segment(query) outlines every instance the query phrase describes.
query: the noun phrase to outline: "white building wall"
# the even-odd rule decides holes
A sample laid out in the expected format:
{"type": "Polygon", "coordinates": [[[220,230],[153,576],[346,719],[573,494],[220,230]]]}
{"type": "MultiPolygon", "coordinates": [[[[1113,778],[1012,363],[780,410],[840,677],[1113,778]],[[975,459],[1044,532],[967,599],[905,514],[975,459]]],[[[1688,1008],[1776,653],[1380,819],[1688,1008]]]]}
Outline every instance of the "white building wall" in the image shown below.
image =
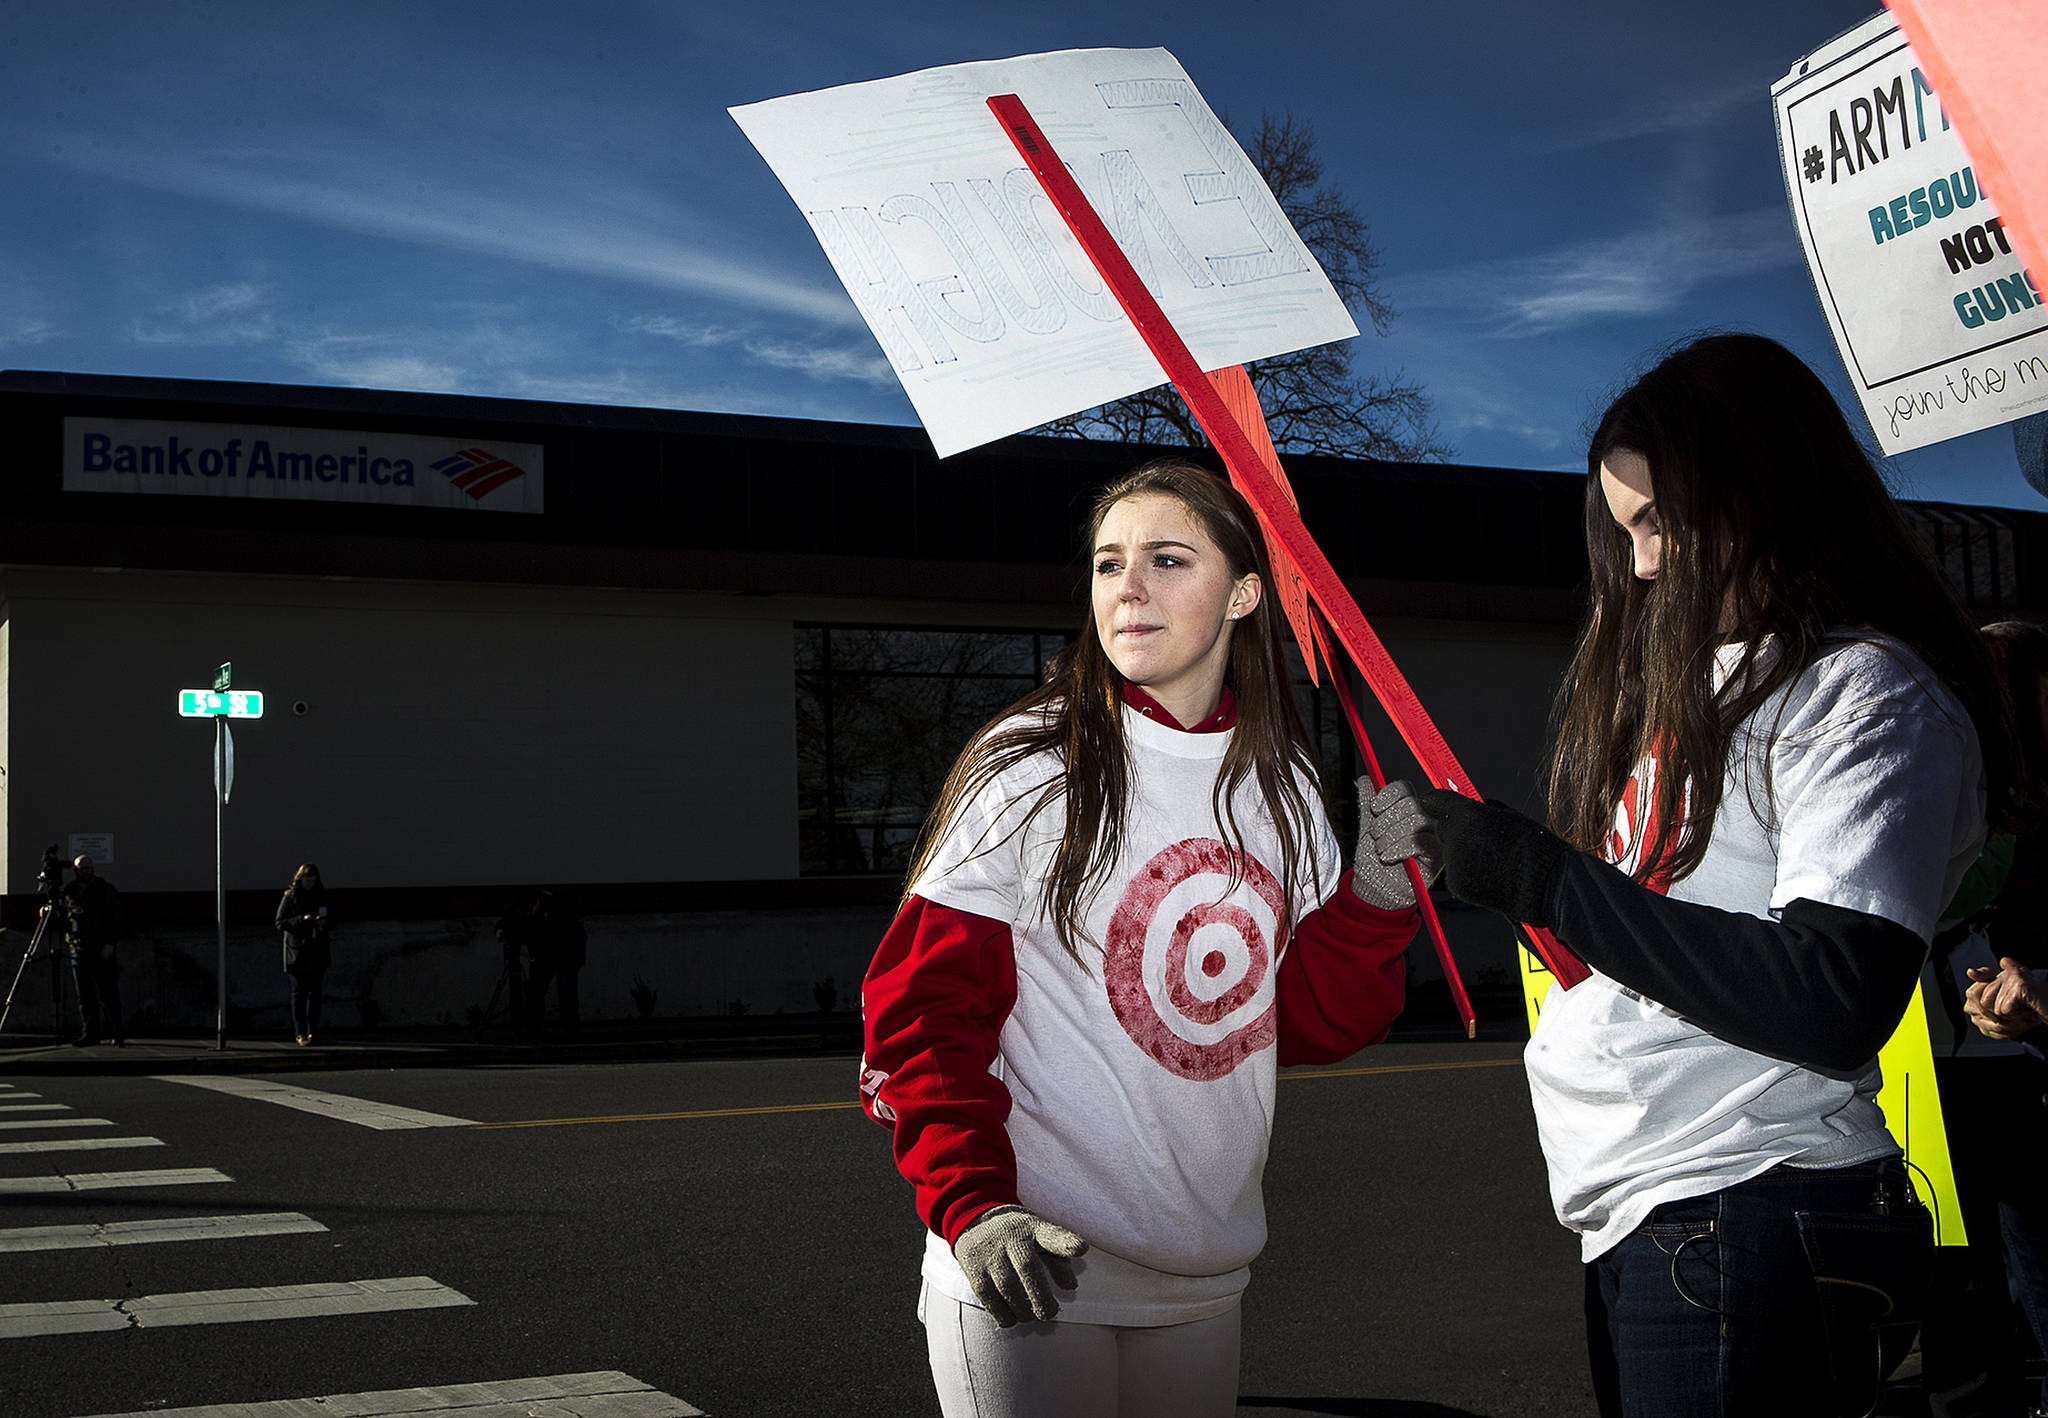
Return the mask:
{"type": "Polygon", "coordinates": [[[754,879],[796,874],[794,718],[791,621],[761,600],[688,593],[316,580],[257,576],[17,571],[8,572],[8,890],[30,889],[42,846],[76,832],[111,832],[116,852],[107,874],[126,891],[210,890],[215,881],[210,722],[176,715],[177,690],[209,685],[217,663],[233,661],[235,686],[265,692],[266,717],[234,725],[235,785],[225,820],[228,888],[283,887],[300,860],[317,860],[333,887],[754,879]]]}

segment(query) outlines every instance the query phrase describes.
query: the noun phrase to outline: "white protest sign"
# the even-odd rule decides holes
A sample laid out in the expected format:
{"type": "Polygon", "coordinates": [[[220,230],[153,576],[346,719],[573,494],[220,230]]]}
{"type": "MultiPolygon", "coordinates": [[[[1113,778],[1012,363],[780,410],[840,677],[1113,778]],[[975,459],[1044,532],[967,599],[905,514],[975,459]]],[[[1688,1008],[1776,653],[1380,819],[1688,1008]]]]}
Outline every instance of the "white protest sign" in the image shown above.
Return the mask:
{"type": "Polygon", "coordinates": [[[729,110],[790,192],[894,367],[942,457],[1165,382],[1162,371],[986,106],[988,96],[1016,93],[1067,164],[1155,298],[1205,369],[1224,367],[1356,335],[1356,325],[1249,160],[1167,50],[1072,51],[952,66],[747,105],[729,110]]]}
{"type": "Polygon", "coordinates": [[[2040,289],[2014,252],[1955,130],[1893,18],[1882,13],[1816,51],[1773,86],[1783,167],[1793,218],[1838,349],[1884,452],[1894,454],[2048,409],[2048,315],[2040,289]]]}

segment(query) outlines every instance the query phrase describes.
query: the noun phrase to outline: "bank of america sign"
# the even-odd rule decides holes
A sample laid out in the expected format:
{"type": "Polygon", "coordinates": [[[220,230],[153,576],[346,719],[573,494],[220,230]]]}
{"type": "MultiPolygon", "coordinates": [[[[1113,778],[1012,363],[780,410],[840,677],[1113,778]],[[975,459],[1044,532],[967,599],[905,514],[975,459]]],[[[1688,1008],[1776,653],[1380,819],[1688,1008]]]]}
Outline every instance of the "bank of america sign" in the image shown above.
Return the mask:
{"type": "Polygon", "coordinates": [[[67,491],[354,503],[535,513],[544,511],[543,448],[534,444],[356,431],[73,417],[64,419],[63,485],[67,491]]]}

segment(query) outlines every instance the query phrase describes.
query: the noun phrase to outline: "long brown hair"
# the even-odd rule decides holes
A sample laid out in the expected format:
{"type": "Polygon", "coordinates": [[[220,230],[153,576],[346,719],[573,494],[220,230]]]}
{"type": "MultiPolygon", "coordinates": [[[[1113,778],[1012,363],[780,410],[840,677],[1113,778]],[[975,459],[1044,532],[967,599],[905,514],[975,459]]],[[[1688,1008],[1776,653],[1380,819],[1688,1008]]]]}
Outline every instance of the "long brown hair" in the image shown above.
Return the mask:
{"type": "MultiPolygon", "coordinates": [[[[1091,606],[1079,634],[1049,665],[1046,682],[984,725],[957,760],[925,825],[905,891],[929,865],[940,842],[960,823],[964,809],[996,776],[1037,755],[1050,754],[1060,767],[1012,832],[1058,803],[1064,808],[1061,840],[1043,887],[1048,916],[1063,947],[1079,961],[1087,905],[1106,883],[1124,844],[1132,770],[1121,719],[1124,681],[1102,648],[1091,606]]],[[[1265,590],[1255,610],[1233,623],[1226,681],[1234,696],[1236,723],[1213,790],[1212,811],[1235,860],[1242,859],[1244,838],[1231,799],[1247,778],[1255,778],[1265,811],[1279,839],[1286,915],[1291,920],[1302,867],[1316,871],[1310,825],[1322,807],[1301,790],[1301,782],[1318,780],[1286,672],[1282,620],[1265,546],[1252,511],[1242,497],[1214,474],[1180,457],[1147,463],[1101,490],[1093,504],[1083,546],[1093,548],[1102,523],[1116,504],[1144,493],[1171,496],[1187,510],[1221,552],[1234,579],[1256,572],[1265,590]]]]}
{"type": "Polygon", "coordinates": [[[1823,383],[1782,345],[1753,335],[1714,335],[1695,340],[1667,356],[1613,401],[1588,446],[1584,520],[1591,571],[1591,606],[1554,713],[1549,810],[1558,833],[1585,850],[1599,850],[1632,772],[1647,755],[1658,759],[1651,820],[1664,825],[1655,842],[1644,842],[1634,875],[1684,877],[1702,861],[1724,793],[1724,771],[1738,727],[1813,662],[1832,627],[1878,632],[1904,642],[1955,695],[1975,724],[1989,781],[1994,822],[2006,819],[2011,744],[2009,723],[1979,635],[1907,527],[1872,462],[1823,383]],[[1630,536],[1613,522],[1601,486],[1601,464],[1619,450],[1646,458],[1662,537],[1660,570],[1652,582],[1634,577],[1630,536]],[[1723,689],[1714,684],[1715,651],[1725,643],[1742,647],[1723,689]]]}

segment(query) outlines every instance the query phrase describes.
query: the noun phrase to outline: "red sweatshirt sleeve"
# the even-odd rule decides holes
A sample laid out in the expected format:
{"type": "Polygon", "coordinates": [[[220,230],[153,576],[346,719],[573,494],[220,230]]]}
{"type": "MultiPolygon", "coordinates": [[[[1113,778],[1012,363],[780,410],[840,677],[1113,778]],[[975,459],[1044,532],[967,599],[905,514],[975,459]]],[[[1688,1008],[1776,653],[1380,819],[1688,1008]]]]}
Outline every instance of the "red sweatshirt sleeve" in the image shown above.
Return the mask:
{"type": "Polygon", "coordinates": [[[1417,910],[1391,911],[1368,906],[1352,892],[1348,872],[1328,901],[1299,921],[1281,963],[1277,978],[1278,1062],[1281,1066],[1335,1062],[1385,1037],[1405,1002],[1405,951],[1419,925],[1417,910]]]}
{"type": "Polygon", "coordinates": [[[862,1105],[872,1119],[891,1128],[897,1168],[915,1187],[917,1211],[929,1229],[951,1243],[983,1210],[1018,1201],[1014,1153],[1004,1125],[1012,1102],[1007,1088],[990,1073],[1001,1029],[1016,1000],[1016,975],[1011,933],[1007,924],[910,895],[890,926],[863,981],[862,1105]]]}

